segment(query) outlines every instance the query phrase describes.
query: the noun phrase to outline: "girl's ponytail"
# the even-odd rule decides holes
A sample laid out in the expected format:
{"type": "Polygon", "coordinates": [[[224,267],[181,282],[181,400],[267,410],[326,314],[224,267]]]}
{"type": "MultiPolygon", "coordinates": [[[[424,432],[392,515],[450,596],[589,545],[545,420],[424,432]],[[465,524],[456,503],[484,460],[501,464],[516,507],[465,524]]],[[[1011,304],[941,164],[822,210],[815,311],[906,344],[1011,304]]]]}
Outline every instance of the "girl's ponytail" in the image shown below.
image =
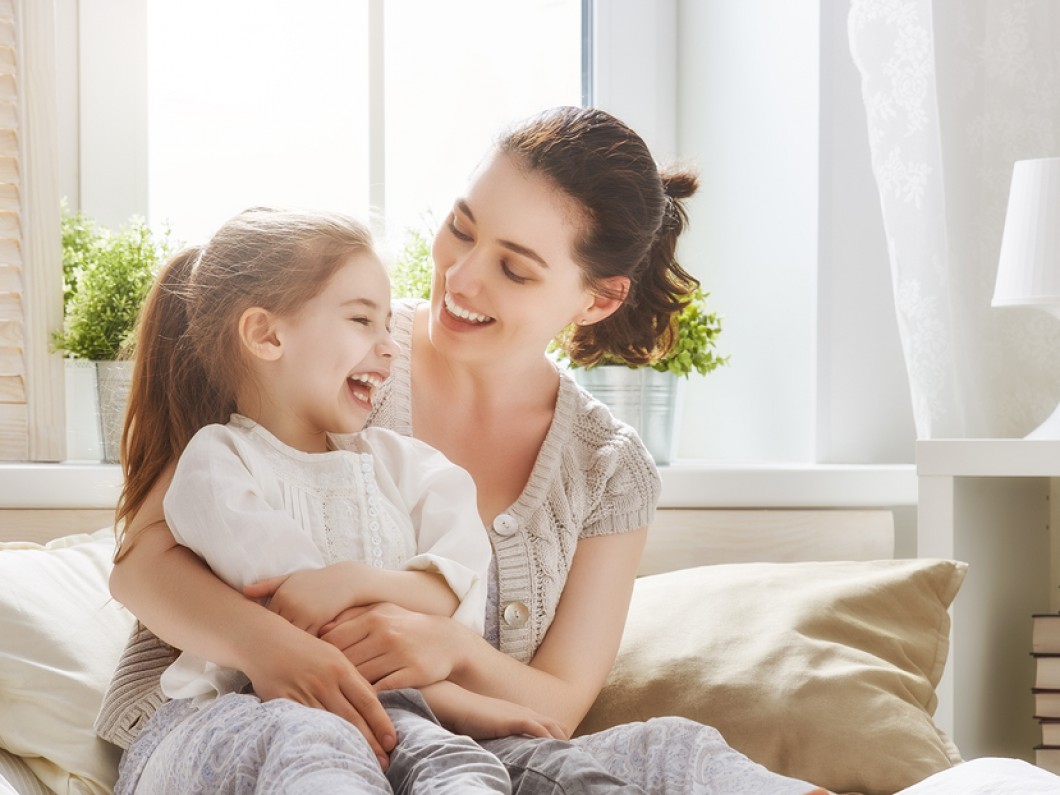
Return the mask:
{"type": "Polygon", "coordinates": [[[166,468],[175,461],[194,433],[206,424],[226,420],[234,408],[234,401],[223,399],[211,385],[187,336],[189,321],[185,298],[192,273],[202,251],[201,246],[182,250],[164,265],[146,299],[138,320],[133,346],[124,356],[134,358],[134,367],[121,444],[121,463],[124,481],[116,512],[120,543],[118,557],[128,548],[124,527],[138,512],[150,491],[166,468]]]}

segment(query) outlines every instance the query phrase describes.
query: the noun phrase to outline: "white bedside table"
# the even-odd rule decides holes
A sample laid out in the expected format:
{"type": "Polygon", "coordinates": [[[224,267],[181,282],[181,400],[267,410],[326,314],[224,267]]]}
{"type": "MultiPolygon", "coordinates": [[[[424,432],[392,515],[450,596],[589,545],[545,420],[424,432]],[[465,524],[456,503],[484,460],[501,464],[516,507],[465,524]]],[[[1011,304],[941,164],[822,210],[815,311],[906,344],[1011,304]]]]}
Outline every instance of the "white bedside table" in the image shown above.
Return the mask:
{"type": "Polygon", "coordinates": [[[952,608],[951,648],[946,673],[940,685],[936,722],[953,737],[966,759],[987,756],[1014,756],[1033,761],[1033,746],[1041,742],[1038,724],[1033,719],[1032,683],[1035,669],[1030,653],[1031,613],[1057,609],[1051,590],[1050,503],[1051,478],[1060,478],[1060,441],[1009,439],[924,440],[917,443],[918,505],[917,556],[951,558],[969,562],[969,572],[952,608]]]}

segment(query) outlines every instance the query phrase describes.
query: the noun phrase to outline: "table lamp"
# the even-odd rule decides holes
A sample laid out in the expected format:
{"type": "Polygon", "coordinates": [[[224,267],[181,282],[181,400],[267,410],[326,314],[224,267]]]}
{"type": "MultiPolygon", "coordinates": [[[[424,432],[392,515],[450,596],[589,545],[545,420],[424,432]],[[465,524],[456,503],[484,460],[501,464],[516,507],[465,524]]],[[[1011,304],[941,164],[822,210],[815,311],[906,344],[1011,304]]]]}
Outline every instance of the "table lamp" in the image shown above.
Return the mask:
{"type": "MultiPolygon", "coordinates": [[[[1060,157],[1016,161],[1014,165],[992,307],[1027,306],[1038,307],[1060,318],[1060,157]]],[[[1049,418],[1024,438],[1030,439],[1060,439],[1060,405],[1049,418]]]]}

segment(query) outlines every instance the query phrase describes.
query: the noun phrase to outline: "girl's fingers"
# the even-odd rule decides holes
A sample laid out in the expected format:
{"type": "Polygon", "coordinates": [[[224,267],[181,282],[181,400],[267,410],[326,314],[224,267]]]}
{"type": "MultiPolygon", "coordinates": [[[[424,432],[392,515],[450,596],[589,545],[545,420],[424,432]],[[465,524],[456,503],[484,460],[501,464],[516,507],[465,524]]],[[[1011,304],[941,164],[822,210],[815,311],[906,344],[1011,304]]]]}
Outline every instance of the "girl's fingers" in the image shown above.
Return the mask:
{"type": "Polygon", "coordinates": [[[244,594],[249,597],[254,599],[267,598],[273,596],[280,586],[287,578],[287,576],[278,576],[246,585],[243,590],[244,594]]]}

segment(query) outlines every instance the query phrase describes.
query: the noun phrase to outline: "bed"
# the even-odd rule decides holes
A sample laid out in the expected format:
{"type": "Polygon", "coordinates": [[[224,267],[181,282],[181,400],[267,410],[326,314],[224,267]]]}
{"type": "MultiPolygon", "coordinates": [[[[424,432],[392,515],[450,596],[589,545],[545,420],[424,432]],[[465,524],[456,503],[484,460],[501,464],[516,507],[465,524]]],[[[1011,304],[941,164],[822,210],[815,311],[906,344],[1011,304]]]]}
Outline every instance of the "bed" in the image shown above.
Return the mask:
{"type": "MultiPolygon", "coordinates": [[[[731,744],[772,769],[809,779],[836,792],[915,795],[1060,793],[1060,778],[1015,758],[962,761],[958,750],[932,720],[936,687],[948,652],[949,605],[958,595],[966,566],[954,560],[893,560],[893,524],[889,511],[811,510],[783,511],[660,510],[645,552],[621,649],[609,681],[579,730],[585,733],[617,722],[670,714],[683,715],[718,727],[731,744]]],[[[106,510],[0,510],[0,793],[109,793],[115,774],[118,751],[94,736],[91,725],[103,690],[133,621],[105,590],[113,543],[106,510]]]]}

